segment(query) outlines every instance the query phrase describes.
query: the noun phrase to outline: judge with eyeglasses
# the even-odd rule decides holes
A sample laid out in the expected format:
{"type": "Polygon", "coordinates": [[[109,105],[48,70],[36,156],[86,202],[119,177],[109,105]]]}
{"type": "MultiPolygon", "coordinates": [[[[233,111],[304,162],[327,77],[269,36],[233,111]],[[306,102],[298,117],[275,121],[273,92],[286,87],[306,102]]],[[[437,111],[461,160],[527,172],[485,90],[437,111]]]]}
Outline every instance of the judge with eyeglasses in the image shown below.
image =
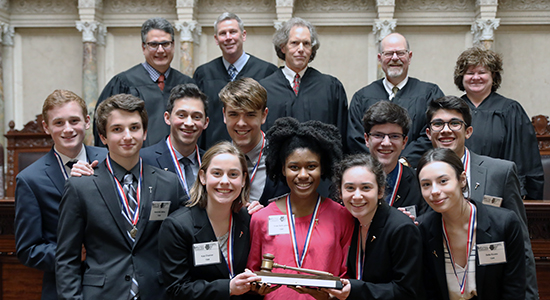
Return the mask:
{"type": "MultiPolygon", "coordinates": [[[[107,83],[99,97],[96,107],[103,101],[113,95],[124,93],[133,95],[145,101],[145,105],[149,116],[148,135],[143,145],[144,147],[155,144],[166,137],[169,133],[169,127],[164,120],[164,111],[172,88],[179,84],[194,83],[193,79],[170,67],[176,47],[174,40],[174,30],[172,24],[163,18],[156,17],[149,19],[143,23],[141,30],[142,50],[145,58],[144,62],[116,75],[107,83]]],[[[96,146],[103,146],[98,136],[97,129],[94,124],[94,138],[96,146]]]]}
{"type": "Polygon", "coordinates": [[[403,151],[402,156],[406,157],[410,165],[414,167],[423,153],[431,147],[430,143],[425,133],[426,125],[425,113],[428,101],[445,96],[436,84],[422,81],[408,76],[408,69],[413,55],[409,43],[405,37],[398,33],[392,33],[384,38],[379,44],[378,60],[385,75],[383,79],[377,80],[356,92],[350,102],[348,114],[347,147],[349,151],[353,153],[365,152],[369,151],[365,144],[362,118],[365,112],[374,104],[382,100],[389,100],[407,110],[409,116],[412,121],[410,130],[408,134],[408,140],[403,151]]]}

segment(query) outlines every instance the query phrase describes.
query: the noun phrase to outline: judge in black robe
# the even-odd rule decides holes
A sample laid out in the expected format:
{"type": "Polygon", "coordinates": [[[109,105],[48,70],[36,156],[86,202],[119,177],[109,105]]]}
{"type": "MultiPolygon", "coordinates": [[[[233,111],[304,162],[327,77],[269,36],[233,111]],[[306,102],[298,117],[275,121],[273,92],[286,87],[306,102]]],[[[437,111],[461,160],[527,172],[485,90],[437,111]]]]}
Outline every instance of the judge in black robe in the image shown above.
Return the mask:
{"type": "MultiPolygon", "coordinates": [[[[425,114],[427,109],[427,104],[430,100],[439,98],[445,95],[436,84],[421,81],[415,78],[409,77],[407,82],[403,89],[399,90],[395,96],[391,101],[399,105],[407,110],[412,121],[411,128],[408,134],[408,142],[401,155],[406,157],[412,167],[415,167],[422,154],[432,147],[430,142],[426,135],[426,130],[427,122],[425,114]]],[[[357,91],[350,102],[349,111],[347,143],[350,153],[369,152],[364,139],[363,116],[370,106],[381,100],[389,100],[389,96],[383,84],[383,79],[380,79],[357,91]]]]}
{"type": "Polygon", "coordinates": [[[478,154],[512,161],[516,163],[521,186],[521,194],[526,195],[528,199],[542,199],[543,192],[544,176],[538,144],[532,123],[521,105],[515,101],[502,96],[496,92],[491,92],[477,108],[466,95],[461,96],[468,104],[472,112],[472,125],[475,129],[470,138],[466,140],[466,146],[472,151],[478,154]]]}
{"type": "Polygon", "coordinates": [[[308,67],[303,76],[300,83],[298,95],[295,94],[289,82],[283,73],[282,68],[268,77],[259,82],[267,91],[268,98],[267,105],[269,112],[265,123],[262,127],[263,131],[267,131],[279,117],[293,117],[302,122],[310,120],[317,120],[329,124],[335,125],[339,130],[341,134],[344,147],[347,127],[347,98],[343,85],[337,78],[320,72],[313,68],[308,67]]]}
{"type": "MultiPolygon", "coordinates": [[[[164,120],[164,114],[171,89],[179,84],[194,83],[193,79],[170,67],[170,73],[165,79],[165,86],[162,92],[157,83],[152,80],[149,74],[141,63],[127,70],[114,76],[104,88],[99,97],[96,107],[106,99],[113,95],[124,93],[125,94],[131,94],[143,100],[148,114],[148,124],[147,139],[143,142],[143,147],[155,144],[166,137],[169,133],[169,127],[164,120]]],[[[96,146],[103,146],[98,134],[96,126],[94,121],[94,138],[96,146]]]]}
{"type": "MultiPolygon", "coordinates": [[[[224,124],[222,109],[224,104],[219,100],[218,94],[225,85],[231,81],[226,68],[223,63],[222,56],[198,67],[195,72],[193,77],[197,85],[208,97],[209,104],[208,115],[210,119],[210,126],[203,132],[199,141],[200,146],[204,149],[208,149],[209,147],[222,140],[230,141],[231,139],[224,124]]],[[[248,61],[237,75],[235,79],[246,77],[252,78],[258,81],[268,76],[277,70],[277,66],[250,55],[248,61]]]]}

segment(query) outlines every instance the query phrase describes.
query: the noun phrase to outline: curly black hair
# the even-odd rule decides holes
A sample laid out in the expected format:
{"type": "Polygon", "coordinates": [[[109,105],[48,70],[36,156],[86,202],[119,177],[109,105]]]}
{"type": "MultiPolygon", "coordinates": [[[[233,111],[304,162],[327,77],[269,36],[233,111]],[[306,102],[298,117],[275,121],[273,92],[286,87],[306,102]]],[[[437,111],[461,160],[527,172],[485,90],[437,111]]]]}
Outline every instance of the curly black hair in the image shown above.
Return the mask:
{"type": "Polygon", "coordinates": [[[276,120],[273,126],[267,131],[266,136],[268,143],[265,149],[266,161],[265,159],[267,176],[275,182],[280,180],[284,182],[285,178],[282,172],[286,159],[295,150],[301,148],[305,148],[319,155],[321,159],[321,170],[323,179],[332,177],[335,164],[340,161],[343,155],[342,148],[341,136],[337,127],[316,120],[312,120],[302,123],[295,119],[290,117],[284,117],[276,120]]]}

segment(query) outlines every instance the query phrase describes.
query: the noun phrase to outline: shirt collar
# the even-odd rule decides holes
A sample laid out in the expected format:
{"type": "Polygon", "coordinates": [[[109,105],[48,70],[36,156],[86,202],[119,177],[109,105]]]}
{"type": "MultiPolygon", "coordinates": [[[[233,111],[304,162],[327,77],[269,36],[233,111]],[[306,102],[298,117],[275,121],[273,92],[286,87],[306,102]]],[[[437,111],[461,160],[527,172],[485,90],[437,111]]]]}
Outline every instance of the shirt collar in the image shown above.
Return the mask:
{"type": "MultiPolygon", "coordinates": [[[[243,53],[235,63],[233,63],[233,64],[237,70],[238,73],[242,70],[250,57],[250,55],[243,51],[243,53]]],[[[231,64],[222,56],[222,60],[226,70],[228,70],[228,69],[231,64]]]]}
{"type": "MultiPolygon", "coordinates": [[[[196,146],[195,149],[189,156],[186,156],[191,162],[192,165],[198,165],[196,150],[196,146]]],[[[181,153],[180,154],[176,148],[173,148],[174,151],[176,155],[176,157],[178,161],[182,158],[184,157],[181,153]]],[[[170,145],[167,138],[165,141],[167,145],[167,146],[170,150],[170,145]]]]}
{"type": "MultiPolygon", "coordinates": [[[[285,64],[285,66],[282,70],[282,71],[285,76],[285,77],[289,82],[291,86],[293,86],[294,78],[296,74],[296,72],[295,72],[292,70],[285,64]]],[[[299,80],[301,81],[302,78],[308,68],[308,66],[307,65],[304,69],[297,73],[301,76],[299,80]]]]}
{"type": "Polygon", "coordinates": [[[67,156],[63,154],[57,150],[56,145],[54,145],[54,149],[56,152],[60,157],[64,166],[66,163],[73,159],[78,159],[76,160],[88,162],[86,151],[86,148],[83,144],[80,151],[76,157],[72,158],[67,156]]]}
{"type": "MultiPolygon", "coordinates": [[[[262,147],[263,139],[266,137],[262,137],[259,142],[252,150],[245,154],[253,164],[254,163],[258,160],[262,147]]],[[[266,146],[267,144],[267,139],[266,141],[266,146]]]]}
{"type": "MultiPolygon", "coordinates": [[[[121,183],[124,181],[124,177],[128,171],[123,167],[118,164],[118,163],[111,159],[111,165],[115,176],[121,183]]],[[[134,180],[138,180],[140,176],[140,163],[138,162],[129,172],[134,176],[134,180]]]]}
{"type": "MultiPolygon", "coordinates": [[[[395,86],[390,82],[388,80],[386,76],[383,80],[383,84],[389,96],[390,95],[392,94],[392,88],[395,86]]],[[[407,75],[405,79],[398,84],[397,85],[397,86],[401,91],[403,88],[406,84],[408,82],[409,76],[407,75]]]]}
{"type": "Polygon", "coordinates": [[[153,82],[157,82],[161,74],[164,74],[165,78],[165,80],[168,78],[171,70],[170,66],[165,73],[161,73],[155,69],[149,64],[146,62],[141,63],[148,73],[150,77],[153,82]]]}

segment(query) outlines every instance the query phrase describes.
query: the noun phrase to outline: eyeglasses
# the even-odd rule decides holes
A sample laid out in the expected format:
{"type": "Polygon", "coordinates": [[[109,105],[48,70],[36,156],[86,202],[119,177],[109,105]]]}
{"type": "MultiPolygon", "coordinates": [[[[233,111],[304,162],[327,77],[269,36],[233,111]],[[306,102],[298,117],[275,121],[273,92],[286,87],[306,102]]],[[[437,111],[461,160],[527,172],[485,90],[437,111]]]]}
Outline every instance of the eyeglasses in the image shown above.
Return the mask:
{"type": "Polygon", "coordinates": [[[462,129],[463,125],[465,125],[465,122],[459,119],[454,118],[449,121],[445,122],[441,120],[435,120],[431,122],[430,123],[430,129],[434,132],[439,132],[443,130],[446,124],[450,130],[454,131],[458,131],[462,129]]]}
{"type": "Polygon", "coordinates": [[[373,139],[375,141],[380,141],[384,140],[387,135],[389,139],[391,140],[389,141],[396,142],[402,140],[405,136],[405,134],[393,133],[388,134],[376,132],[374,133],[368,133],[367,135],[373,139]]]}
{"type": "Polygon", "coordinates": [[[384,51],[380,54],[386,58],[391,58],[395,53],[399,58],[403,58],[410,52],[407,50],[399,50],[395,51],[384,51]]]}
{"type": "Polygon", "coordinates": [[[150,51],[154,51],[158,50],[159,46],[163,46],[161,47],[165,50],[170,50],[172,47],[174,42],[172,41],[166,41],[162,42],[149,42],[145,43],[150,51]]]}

